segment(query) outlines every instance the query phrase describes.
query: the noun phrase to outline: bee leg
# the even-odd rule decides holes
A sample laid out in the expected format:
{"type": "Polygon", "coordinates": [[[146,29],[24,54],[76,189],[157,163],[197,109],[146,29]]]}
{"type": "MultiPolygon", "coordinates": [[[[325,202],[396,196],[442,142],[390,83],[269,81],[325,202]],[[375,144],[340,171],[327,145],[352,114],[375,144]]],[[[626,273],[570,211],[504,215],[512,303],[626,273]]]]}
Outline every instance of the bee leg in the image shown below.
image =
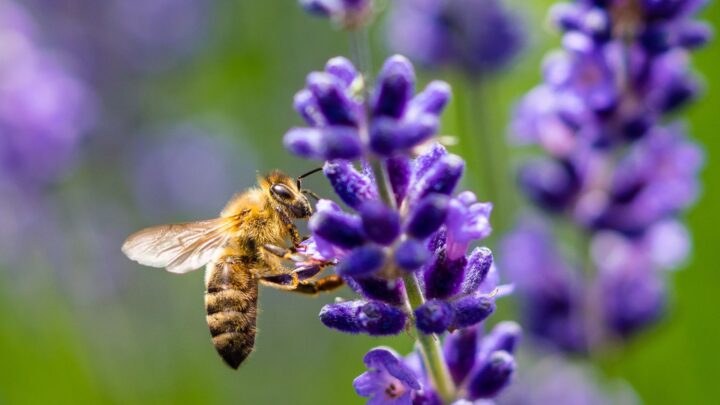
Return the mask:
{"type": "Polygon", "coordinates": [[[263,249],[276,256],[286,260],[301,261],[305,259],[301,256],[296,255],[297,251],[294,247],[288,248],[284,248],[276,245],[270,244],[263,245],[263,249]]]}
{"type": "Polygon", "coordinates": [[[296,274],[292,279],[292,284],[278,283],[277,281],[267,278],[260,278],[260,282],[264,285],[282,290],[295,292],[308,295],[315,295],[321,292],[326,292],[334,290],[342,286],[344,282],[340,276],[336,275],[329,275],[313,281],[299,281],[296,274]]]}
{"type": "Polygon", "coordinates": [[[300,235],[295,225],[291,223],[288,227],[288,228],[293,246],[293,248],[299,246],[302,242],[303,240],[300,235]]]}

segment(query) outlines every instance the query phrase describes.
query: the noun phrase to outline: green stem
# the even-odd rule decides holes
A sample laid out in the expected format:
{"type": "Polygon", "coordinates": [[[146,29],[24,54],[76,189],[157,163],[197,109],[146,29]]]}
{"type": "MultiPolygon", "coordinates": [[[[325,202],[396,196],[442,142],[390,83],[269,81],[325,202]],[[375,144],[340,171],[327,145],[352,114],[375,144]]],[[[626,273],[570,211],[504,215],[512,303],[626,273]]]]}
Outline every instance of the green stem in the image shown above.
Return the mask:
{"type": "Polygon", "coordinates": [[[350,49],[351,57],[356,66],[356,67],[363,77],[364,81],[364,94],[366,97],[368,93],[367,91],[371,85],[370,81],[372,65],[369,44],[368,32],[367,28],[362,27],[357,29],[349,31],[350,49]]]}
{"type": "MultiPolygon", "coordinates": [[[[416,329],[417,337],[423,359],[437,393],[446,404],[450,403],[455,399],[456,389],[445,360],[438,336],[434,334],[427,335],[421,331],[416,329]]],[[[408,306],[413,310],[422,305],[425,301],[424,297],[417,278],[414,273],[403,276],[407,299],[408,306]]]]}

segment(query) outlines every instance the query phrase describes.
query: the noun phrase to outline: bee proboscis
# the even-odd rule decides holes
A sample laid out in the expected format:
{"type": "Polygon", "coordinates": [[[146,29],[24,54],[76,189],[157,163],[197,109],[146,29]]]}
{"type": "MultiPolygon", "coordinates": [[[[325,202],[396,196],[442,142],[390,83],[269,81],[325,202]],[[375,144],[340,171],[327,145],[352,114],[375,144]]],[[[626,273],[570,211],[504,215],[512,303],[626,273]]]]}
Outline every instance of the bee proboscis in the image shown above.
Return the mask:
{"type": "Polygon", "coordinates": [[[219,218],[180,224],[162,225],[144,229],[128,237],[121,249],[131,259],[143,265],[164,268],[173,273],[186,273],[206,265],[205,282],[205,296],[206,318],[216,350],[229,366],[236,369],[248,357],[254,346],[256,331],[258,284],[306,294],[314,294],[340,287],[344,283],[338,275],[331,275],[318,278],[319,273],[330,263],[318,261],[304,267],[291,268],[283,262],[294,256],[302,241],[293,220],[310,218],[313,209],[307,197],[313,193],[300,187],[302,178],[319,170],[318,169],[294,179],[278,171],[258,177],[259,188],[252,188],[233,197],[222,211],[219,218]],[[289,249],[283,248],[289,239],[292,245],[289,249]]]}

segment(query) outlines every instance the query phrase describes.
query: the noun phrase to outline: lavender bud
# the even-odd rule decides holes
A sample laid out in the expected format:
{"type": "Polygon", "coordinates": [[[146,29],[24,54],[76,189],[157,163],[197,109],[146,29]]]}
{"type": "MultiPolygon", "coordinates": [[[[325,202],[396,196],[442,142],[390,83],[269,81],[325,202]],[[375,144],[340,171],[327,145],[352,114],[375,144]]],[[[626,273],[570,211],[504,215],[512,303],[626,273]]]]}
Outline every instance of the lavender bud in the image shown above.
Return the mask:
{"type": "Polygon", "coordinates": [[[362,332],[362,328],[357,319],[357,314],[364,302],[359,300],[335,303],[326,305],[321,309],[319,316],[322,323],[327,327],[338,330],[342,332],[355,334],[362,332]]]}
{"type": "Polygon", "coordinates": [[[372,108],[372,112],[374,116],[387,116],[395,118],[399,118],[405,110],[408,101],[412,95],[414,88],[415,76],[412,64],[404,57],[399,55],[395,55],[386,61],[378,77],[378,84],[374,99],[371,104],[372,108]]]}
{"type": "Polygon", "coordinates": [[[415,310],[416,326],[422,332],[428,334],[444,332],[451,324],[453,316],[453,312],[450,304],[444,301],[436,300],[429,300],[415,310]]]}
{"type": "Polygon", "coordinates": [[[425,245],[420,241],[412,239],[407,239],[397,246],[394,256],[395,261],[398,266],[404,270],[413,272],[427,263],[430,259],[430,253],[425,245]]]}
{"type": "Polygon", "coordinates": [[[419,239],[423,239],[436,232],[445,221],[448,209],[449,199],[446,195],[433,193],[428,195],[419,201],[410,213],[408,221],[405,227],[407,233],[412,236],[419,239]]]}
{"type": "Polygon", "coordinates": [[[421,114],[430,114],[439,115],[444,109],[450,99],[451,93],[451,89],[449,85],[442,81],[434,81],[429,83],[423,91],[415,96],[410,102],[408,114],[412,115],[421,114]]]}
{"type": "Polygon", "coordinates": [[[416,181],[424,176],[440,159],[448,154],[448,153],[444,146],[438,143],[433,143],[427,151],[426,151],[415,159],[414,164],[414,181],[416,181]]]}
{"type": "Polygon", "coordinates": [[[580,188],[580,180],[575,171],[570,163],[547,159],[539,159],[526,163],[521,169],[519,175],[519,180],[520,186],[524,193],[534,202],[547,210],[555,212],[563,210],[572,200],[580,188]]]}
{"type": "Polygon", "coordinates": [[[301,6],[304,10],[310,14],[321,16],[328,16],[336,11],[336,7],[332,7],[330,3],[326,0],[299,0],[301,6]]]}
{"type": "Polygon", "coordinates": [[[283,143],[286,149],[295,154],[301,157],[309,159],[323,159],[324,153],[324,138],[321,130],[313,128],[291,128],[285,135],[283,139],[283,143]]]}
{"type": "Polygon", "coordinates": [[[466,275],[461,288],[462,292],[466,294],[471,294],[477,291],[480,286],[484,282],[493,263],[493,256],[491,251],[486,246],[474,249],[469,257],[465,272],[466,275]]]}
{"type": "Polygon", "coordinates": [[[309,90],[303,89],[294,96],[293,104],[296,111],[298,111],[307,124],[311,126],[322,126],[326,125],[324,117],[320,111],[315,98],[309,90]]]}
{"type": "Polygon", "coordinates": [[[337,266],[336,272],[344,277],[360,277],[369,275],[379,270],[383,266],[385,258],[385,253],[381,248],[374,245],[365,245],[354,249],[348,254],[343,259],[337,266]]]}
{"type": "Polygon", "coordinates": [[[454,312],[454,320],[453,327],[458,329],[468,327],[484,321],[488,317],[495,311],[495,304],[493,299],[483,295],[477,295],[475,296],[468,296],[457,299],[452,304],[454,312]]]}
{"type": "Polygon", "coordinates": [[[443,299],[451,297],[457,293],[464,277],[464,270],[468,260],[463,256],[454,260],[448,259],[443,250],[435,259],[424,271],[424,280],[426,292],[426,296],[430,299],[443,299]]]}
{"type": "Polygon", "coordinates": [[[513,356],[504,351],[494,351],[485,362],[470,378],[468,389],[470,399],[474,400],[482,398],[491,398],[497,395],[510,381],[515,369],[515,362],[513,356]]]}
{"type": "Polygon", "coordinates": [[[341,247],[350,249],[362,245],[365,241],[360,218],[342,212],[334,211],[319,211],[309,219],[309,227],[313,233],[330,242],[341,247]]]}
{"type": "Polygon", "coordinates": [[[380,117],[373,120],[370,129],[370,147],[374,153],[384,156],[390,156],[401,147],[398,135],[400,124],[395,118],[380,117]]]}
{"type": "Polygon", "coordinates": [[[668,113],[679,109],[696,97],[700,90],[697,82],[689,77],[685,77],[683,78],[678,78],[668,83],[664,83],[667,87],[664,91],[664,96],[660,106],[661,112],[668,113]]]}
{"type": "Polygon", "coordinates": [[[444,345],[445,358],[449,369],[455,383],[459,385],[463,382],[474,366],[475,362],[478,345],[478,336],[476,328],[469,328],[455,331],[447,336],[444,345]]]}
{"type": "Polygon", "coordinates": [[[399,333],[404,330],[407,318],[406,314],[402,310],[384,303],[376,301],[371,301],[363,305],[358,314],[358,321],[365,332],[371,335],[376,336],[394,335],[399,333]]]}
{"type": "Polygon", "coordinates": [[[354,128],[333,127],[331,128],[292,128],[285,134],[283,142],[285,147],[293,153],[304,158],[322,160],[345,159],[356,159],[362,155],[362,146],[357,132],[354,128]]]}
{"type": "Polygon", "coordinates": [[[708,25],[703,23],[692,21],[683,25],[677,41],[680,46],[690,49],[695,49],[703,46],[709,42],[713,35],[712,28],[708,25]]]}
{"type": "Polygon", "coordinates": [[[462,175],[464,170],[464,161],[457,155],[449,154],[442,157],[422,176],[412,188],[409,194],[416,200],[424,197],[431,193],[437,193],[450,195],[454,190],[462,175]]]}
{"type": "Polygon", "coordinates": [[[511,354],[515,352],[521,336],[522,330],[518,323],[510,321],[505,321],[499,323],[495,326],[490,334],[486,339],[488,340],[489,351],[504,351],[511,354]]]}
{"type": "Polygon", "coordinates": [[[334,76],[327,73],[313,72],[307,77],[307,86],[317,100],[318,105],[324,116],[328,124],[333,125],[355,126],[357,123],[356,115],[351,101],[340,86],[339,81],[334,76]]]}
{"type": "Polygon", "coordinates": [[[347,277],[346,281],[349,287],[369,300],[376,300],[397,306],[402,305],[404,298],[404,291],[402,282],[398,280],[393,281],[382,279],[378,277],[371,276],[355,279],[347,277]]]}
{"type": "Polygon", "coordinates": [[[343,57],[334,57],[328,61],[325,67],[325,71],[339,79],[345,87],[349,87],[357,77],[358,73],[353,64],[347,59],[343,57]]]}
{"type": "Polygon", "coordinates": [[[399,146],[403,149],[410,149],[424,142],[435,134],[439,126],[439,120],[437,116],[430,114],[423,114],[411,120],[405,121],[398,129],[397,136],[399,146]]]}
{"type": "Polygon", "coordinates": [[[426,140],[436,133],[439,122],[436,116],[426,114],[409,121],[398,121],[394,119],[385,117],[376,118],[373,122],[370,131],[370,146],[375,153],[385,156],[389,156],[398,151],[410,149],[426,140]]]}
{"type": "Polygon", "coordinates": [[[405,155],[396,155],[386,159],[385,164],[390,182],[396,202],[397,206],[400,206],[406,194],[411,175],[411,162],[405,155]]]}
{"type": "Polygon", "coordinates": [[[355,209],[359,209],[365,201],[374,200],[378,198],[377,190],[372,180],[357,171],[350,162],[341,160],[324,163],[323,171],[336,193],[342,200],[346,204],[355,209]]]}
{"type": "Polygon", "coordinates": [[[363,230],[365,231],[365,235],[372,241],[385,246],[390,245],[398,236],[400,232],[400,218],[397,212],[389,208],[379,201],[368,201],[362,205],[360,211],[362,219],[363,230]]]}

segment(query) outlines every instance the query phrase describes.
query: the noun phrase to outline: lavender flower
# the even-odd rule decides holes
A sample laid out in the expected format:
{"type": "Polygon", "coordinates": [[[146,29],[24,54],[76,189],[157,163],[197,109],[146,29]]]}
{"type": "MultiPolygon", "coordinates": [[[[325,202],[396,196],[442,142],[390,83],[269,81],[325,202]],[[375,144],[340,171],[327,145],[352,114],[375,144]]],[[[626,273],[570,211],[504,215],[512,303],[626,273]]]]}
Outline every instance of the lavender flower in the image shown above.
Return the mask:
{"type": "MultiPolygon", "coordinates": [[[[295,106],[310,128],[292,128],[284,137],[285,146],[292,152],[304,158],[323,160],[345,159],[352,160],[368,154],[387,157],[408,153],[415,147],[425,142],[436,133],[439,125],[439,116],[450,98],[449,86],[443,82],[431,82],[424,91],[414,96],[415,75],[413,67],[406,58],[396,55],[386,61],[378,77],[378,85],[367,101],[362,98],[363,78],[346,58],[339,57],[329,60],[323,72],[314,72],[307,76],[307,87],[295,95],[295,106]]],[[[355,175],[337,167],[335,177],[355,175]]],[[[343,194],[352,195],[355,191],[347,190],[343,194]]],[[[403,165],[402,161],[393,164],[403,165]]]]}
{"type": "MultiPolygon", "coordinates": [[[[448,153],[441,145],[429,142],[437,130],[440,113],[449,99],[449,87],[441,82],[433,82],[421,93],[413,97],[414,75],[412,65],[403,57],[395,56],[387,60],[379,76],[377,88],[369,93],[369,101],[363,99],[362,80],[351,63],[342,57],[329,60],[325,71],[308,75],[308,87],[297,94],[295,100],[296,108],[311,127],[291,129],[285,136],[285,145],[301,157],[327,160],[323,171],[338,195],[355,213],[347,213],[330,200],[321,200],[309,224],[314,239],[309,242],[322,259],[339,260],[338,273],[351,280],[350,285],[368,299],[398,306],[402,303],[403,285],[398,278],[416,271],[425,275],[426,292],[442,288],[442,293],[431,293],[430,298],[447,299],[475,293],[484,278],[480,276],[471,276],[479,281],[461,292],[459,287],[467,273],[488,272],[492,260],[486,260],[481,267],[476,259],[469,266],[465,254],[470,242],[487,236],[490,232],[489,219],[491,205],[476,202],[474,194],[467,192],[451,198],[464,169],[464,162],[457,156],[448,153]],[[380,191],[369,160],[377,160],[386,171],[392,194],[387,202],[380,202],[380,191]],[[422,143],[426,151],[413,159],[412,154],[422,143]],[[356,169],[351,160],[361,158],[361,170],[356,169]]],[[[344,303],[327,306],[321,317],[328,326],[355,333],[363,330],[358,319],[352,320],[347,317],[359,317],[366,305],[360,302],[354,304],[344,303]]],[[[400,332],[405,324],[392,322],[397,327],[394,333],[400,332]]],[[[386,313],[385,309],[376,311],[379,317],[386,313]]]]}
{"type": "Polygon", "coordinates": [[[73,162],[79,145],[93,122],[95,112],[92,94],[85,84],[67,69],[59,55],[38,45],[34,23],[22,8],[10,1],[2,1],[0,5],[0,46],[4,59],[0,66],[0,131],[3,135],[0,141],[0,167],[18,181],[33,184],[43,183],[57,179],[73,162]]]}
{"type": "MultiPolygon", "coordinates": [[[[520,334],[520,327],[512,322],[504,322],[497,325],[488,336],[482,337],[480,331],[475,327],[452,333],[445,339],[444,348],[448,365],[456,384],[464,394],[453,403],[460,404],[467,400],[474,401],[480,399],[493,398],[506,387],[513,377],[515,370],[515,362],[513,356],[520,334]]],[[[419,352],[413,352],[404,359],[390,348],[378,347],[368,352],[364,359],[365,363],[369,370],[355,379],[353,384],[359,395],[370,398],[367,404],[442,404],[441,400],[431,384],[426,370],[421,363],[419,352]]]]}
{"type": "Polygon", "coordinates": [[[207,39],[213,7],[213,3],[197,0],[106,0],[102,2],[69,0],[25,0],[50,34],[54,45],[61,47],[71,53],[80,61],[85,74],[107,86],[116,85],[118,77],[139,71],[145,72],[165,69],[176,64],[196,52],[207,39]]]}
{"type": "Polygon", "coordinates": [[[518,374],[515,382],[494,401],[499,405],[543,405],[547,404],[568,405],[602,405],[606,404],[627,405],[635,405],[641,402],[627,382],[621,380],[607,381],[601,381],[598,377],[596,370],[578,365],[558,357],[547,356],[540,358],[532,358],[531,366],[522,369],[518,374]]]}
{"type": "Polygon", "coordinates": [[[445,65],[457,65],[471,75],[483,75],[496,72],[507,66],[519,52],[525,43],[525,34],[519,17],[500,0],[399,0],[394,2],[388,25],[388,37],[391,48],[408,56],[419,63],[434,67],[445,65]]]}
{"type": "Polygon", "coordinates": [[[356,29],[362,26],[368,22],[372,15],[373,9],[373,0],[299,0],[300,5],[309,13],[315,15],[329,18],[342,27],[346,29],[356,29]]]}
{"type": "MultiPolygon", "coordinates": [[[[291,129],[285,136],[285,147],[301,157],[326,161],[322,169],[339,197],[352,211],[346,211],[333,201],[320,199],[308,225],[313,235],[299,247],[298,272],[319,261],[336,263],[336,271],[361,298],[348,301],[339,300],[322,308],[319,318],[326,326],[346,333],[378,336],[397,334],[413,326],[418,330],[419,350],[441,360],[443,356],[435,334],[457,331],[474,331],[495,309],[495,298],[510,293],[511,287],[500,285],[490,249],[477,247],[468,253],[472,243],[488,236],[491,231],[489,219],[493,204],[479,202],[473,192],[454,193],[464,171],[464,161],[433,140],[438,128],[440,115],[450,96],[449,86],[441,82],[431,82],[421,94],[414,95],[414,73],[412,65],[402,56],[393,56],[385,62],[374,89],[364,89],[365,83],[352,64],[344,58],[331,58],[324,71],[308,75],[307,88],[296,94],[295,106],[310,127],[291,129]]],[[[475,359],[475,345],[471,351],[472,361],[462,360],[472,368],[458,381],[451,381],[449,367],[443,360],[417,368],[387,349],[374,349],[364,360],[371,371],[356,379],[355,386],[359,394],[370,398],[369,403],[436,403],[452,401],[464,396],[475,399],[493,397],[507,384],[514,370],[512,338],[489,337],[475,359]],[[463,384],[462,391],[456,389],[455,384],[463,384]]],[[[454,351],[454,338],[448,336],[449,351],[454,351]]]]}
{"type": "Polygon", "coordinates": [[[548,244],[549,232],[522,228],[505,243],[506,265],[524,296],[530,331],[564,350],[583,351],[607,341],[610,336],[628,337],[659,319],[666,303],[662,269],[678,264],[687,252],[686,232],[657,232],[695,201],[699,187],[697,177],[703,162],[703,151],[685,135],[684,125],[664,119],[696,97],[700,87],[690,70],[688,52],[708,41],[711,32],[706,25],[691,20],[702,2],[694,1],[660,2],[578,1],[554,6],[550,18],[563,32],[563,50],[549,54],[543,66],[544,81],[520,102],[513,125],[515,140],[525,144],[540,144],[549,155],[528,161],[520,170],[519,181],[522,191],[540,208],[573,221],[592,246],[592,260],[584,265],[596,270],[592,277],[579,278],[579,261],[548,244]],[[656,260],[651,244],[663,245],[673,260],[656,260]],[[521,260],[516,250],[528,250],[535,259],[521,260]],[[534,274],[544,274],[539,283],[523,282],[534,274]]]}
{"type": "MultiPolygon", "coordinates": [[[[314,237],[308,243],[311,251],[319,252],[319,258],[340,260],[336,270],[365,299],[326,305],[321,314],[321,320],[328,326],[345,332],[378,334],[399,333],[405,328],[405,314],[395,308],[402,302],[403,284],[399,277],[416,271],[422,280],[423,294],[430,300],[415,310],[416,326],[426,333],[440,333],[446,330],[469,327],[482,321],[494,311],[497,282],[491,251],[486,248],[475,248],[469,255],[465,255],[471,242],[488,236],[490,232],[489,218],[491,204],[477,202],[474,193],[464,192],[455,197],[429,191],[441,184],[440,178],[446,177],[458,158],[447,153],[442,146],[436,144],[411,162],[410,178],[421,180],[412,182],[405,198],[394,195],[402,208],[397,212],[377,200],[377,191],[371,188],[366,201],[346,200],[348,204],[357,204],[358,214],[345,213],[338,205],[328,200],[321,200],[309,224],[314,237]],[[383,303],[372,308],[374,316],[394,325],[394,329],[383,329],[383,333],[374,333],[363,325],[367,318],[368,305],[376,301],[383,303]],[[427,175],[437,180],[423,182],[427,175]]],[[[372,183],[366,175],[356,171],[349,162],[342,162],[343,168],[349,175],[337,176],[338,163],[326,163],[325,171],[339,195],[343,197],[345,190],[355,190],[372,183]]],[[[446,192],[451,193],[457,181],[456,175],[451,174],[446,192]]],[[[499,292],[507,293],[504,287],[499,292]]]]}

